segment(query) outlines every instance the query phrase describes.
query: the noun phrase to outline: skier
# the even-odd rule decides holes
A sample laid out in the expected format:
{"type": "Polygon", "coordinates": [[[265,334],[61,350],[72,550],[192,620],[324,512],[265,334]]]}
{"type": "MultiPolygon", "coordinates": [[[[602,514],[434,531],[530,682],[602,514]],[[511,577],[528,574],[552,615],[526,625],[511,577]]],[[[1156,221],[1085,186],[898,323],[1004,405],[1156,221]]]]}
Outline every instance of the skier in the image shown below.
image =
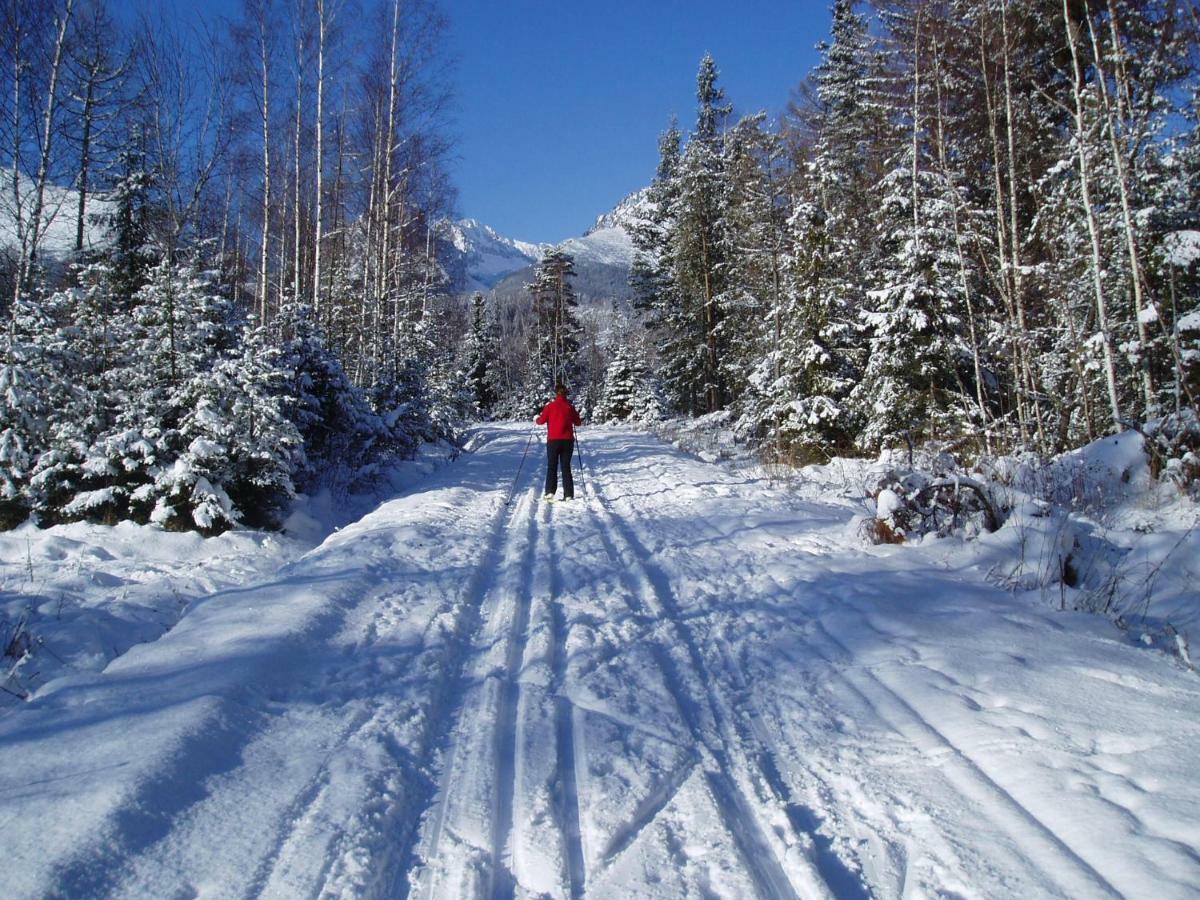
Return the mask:
{"type": "Polygon", "coordinates": [[[558,470],[561,464],[563,478],[564,500],[573,500],[573,481],[571,469],[571,459],[574,447],[574,427],[582,424],[579,414],[567,398],[567,388],[563,383],[557,383],[555,398],[545,406],[534,422],[538,425],[547,424],[547,474],[544,500],[552,502],[555,498],[558,470]]]}

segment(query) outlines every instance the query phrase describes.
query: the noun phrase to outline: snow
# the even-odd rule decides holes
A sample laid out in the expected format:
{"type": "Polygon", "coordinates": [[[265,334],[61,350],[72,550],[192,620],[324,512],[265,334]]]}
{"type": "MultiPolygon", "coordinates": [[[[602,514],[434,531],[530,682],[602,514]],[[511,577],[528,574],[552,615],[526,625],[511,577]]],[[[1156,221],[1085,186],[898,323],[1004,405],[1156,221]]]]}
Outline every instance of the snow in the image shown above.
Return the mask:
{"type": "MultiPolygon", "coordinates": [[[[992,536],[870,547],[857,529],[874,504],[859,487],[869,464],[840,460],[784,482],[741,462],[708,463],[636,430],[583,429],[573,504],[540,503],[541,459],[525,425],[482,428],[452,466],[419,465],[395,481],[396,496],[334,531],[321,525],[340,510],[329,496],[289,519],[292,536],[235,531],[210,539],[135,526],[24,528],[0,536],[0,610],[32,609],[27,632],[63,658],[34,679],[28,665],[52,662],[37,648],[20,670],[34,697],[0,709],[0,821],[6,822],[6,896],[720,896],[904,896],[1189,897],[1200,891],[1200,781],[1193,762],[1200,735],[1200,682],[1178,658],[1093,614],[1059,611],[1059,587],[1002,577],[1039,545],[1085,527],[1030,499],[992,536]]],[[[1107,537],[1160,564],[1164,583],[1194,583],[1197,554],[1165,552],[1189,536],[1194,508],[1153,500],[1135,441],[1122,435],[1060,461],[1062,475],[1108,487],[1107,537]]],[[[1195,591],[1169,600],[1195,617],[1195,591]]],[[[1154,588],[1157,616],[1170,594],[1154,588]]]]}
{"type": "Polygon", "coordinates": [[[608,227],[589,232],[585,237],[567,239],[561,246],[578,261],[584,261],[608,265],[632,266],[635,251],[629,234],[623,227],[608,227]]]}
{"type": "Polygon", "coordinates": [[[593,227],[584,235],[567,239],[559,245],[524,241],[502,235],[490,226],[471,218],[445,222],[441,226],[455,250],[464,257],[466,277],[465,291],[487,291],[507,276],[535,265],[549,249],[560,246],[573,256],[578,264],[588,264],[631,267],[635,253],[629,229],[646,213],[645,190],[630,195],[610,211],[599,217],[593,227]]]}
{"type": "Polygon", "coordinates": [[[539,245],[502,236],[489,226],[471,218],[442,223],[441,228],[448,232],[449,241],[458,253],[463,256],[466,279],[464,291],[486,291],[506,276],[535,264],[541,258],[543,247],[539,245]]]}
{"type": "Polygon", "coordinates": [[[1169,233],[1164,239],[1163,243],[1165,256],[1171,264],[1181,267],[1187,267],[1200,258],[1200,231],[1190,230],[1183,230],[1169,233]]]}
{"type": "Polygon", "coordinates": [[[900,498],[892,489],[881,490],[876,498],[876,503],[877,509],[876,514],[879,519],[890,519],[895,512],[902,506],[902,502],[900,498]]]}
{"type": "MultiPolygon", "coordinates": [[[[43,229],[40,241],[40,252],[55,258],[65,258],[73,252],[75,246],[78,193],[70,188],[47,184],[43,201],[43,229]]],[[[85,209],[84,248],[93,249],[105,245],[109,239],[109,229],[102,223],[115,212],[115,203],[89,195],[85,209]]],[[[17,247],[19,243],[17,231],[10,170],[7,174],[0,210],[0,249],[17,247]]],[[[18,175],[24,222],[29,226],[35,199],[33,182],[24,175],[18,175]]]]}

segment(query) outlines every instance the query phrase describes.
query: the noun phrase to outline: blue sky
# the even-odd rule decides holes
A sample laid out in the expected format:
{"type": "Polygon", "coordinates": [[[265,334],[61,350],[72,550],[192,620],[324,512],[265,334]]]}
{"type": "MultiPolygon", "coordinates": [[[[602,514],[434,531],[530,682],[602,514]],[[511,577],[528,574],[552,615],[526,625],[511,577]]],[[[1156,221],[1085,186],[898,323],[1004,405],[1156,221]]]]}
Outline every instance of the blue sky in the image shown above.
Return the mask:
{"type": "Polygon", "coordinates": [[[791,91],[818,60],[813,46],[828,35],[831,3],[824,0],[595,0],[552,3],[545,0],[444,0],[458,59],[459,155],[455,169],[461,213],[491,225],[503,234],[524,240],[555,241],[584,232],[600,214],[652,178],[657,159],[657,139],[675,113],[685,133],[695,119],[695,72],[705,51],[714,54],[728,98],[743,112],[765,110],[775,116],[785,107],[791,91]]]}
{"type": "MultiPolygon", "coordinates": [[[[739,112],[783,112],[791,92],[819,59],[814,46],[828,36],[831,0],[489,0],[438,0],[450,22],[450,52],[457,60],[456,74],[458,151],[453,173],[460,195],[459,212],[490,225],[506,236],[533,241],[558,241],[581,233],[626,195],[650,182],[657,162],[657,140],[675,113],[685,134],[695,120],[695,73],[706,50],[714,55],[726,93],[739,112]]],[[[116,7],[125,11],[168,3],[184,16],[211,15],[237,18],[241,0],[116,0],[116,7]]]]}

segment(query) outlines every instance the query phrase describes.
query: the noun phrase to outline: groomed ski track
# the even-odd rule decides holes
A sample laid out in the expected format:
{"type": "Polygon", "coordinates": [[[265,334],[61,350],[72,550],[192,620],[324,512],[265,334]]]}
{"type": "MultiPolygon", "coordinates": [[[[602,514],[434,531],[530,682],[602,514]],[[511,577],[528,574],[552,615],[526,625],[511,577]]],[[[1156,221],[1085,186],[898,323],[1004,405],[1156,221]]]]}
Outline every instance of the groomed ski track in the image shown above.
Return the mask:
{"type": "Polygon", "coordinates": [[[937,559],[854,541],[854,502],[805,498],[751,474],[697,461],[642,433],[616,429],[584,430],[572,504],[541,502],[543,452],[524,426],[484,427],[457,461],[340,532],[267,583],[207,598],[160,640],[132,649],[99,675],[64,686],[0,722],[0,821],[6,822],[10,896],[507,898],[512,897],[1185,897],[1200,892],[1200,796],[1153,798],[1153,768],[1200,744],[1200,688],[1166,664],[1137,689],[1158,691],[1180,724],[1168,739],[1105,732],[1104,704],[1122,702],[1106,675],[1141,652],[1110,639],[1100,622],[1066,629],[1052,617],[937,559]],[[1019,648],[1044,631],[1062,648],[1062,666],[1035,667],[1019,648]],[[73,767],[71,741],[88,741],[88,773],[73,767]],[[59,817],[53,834],[19,826],[31,816],[59,817]],[[1095,825],[1127,838],[1117,847],[1088,839],[1095,825]]]}

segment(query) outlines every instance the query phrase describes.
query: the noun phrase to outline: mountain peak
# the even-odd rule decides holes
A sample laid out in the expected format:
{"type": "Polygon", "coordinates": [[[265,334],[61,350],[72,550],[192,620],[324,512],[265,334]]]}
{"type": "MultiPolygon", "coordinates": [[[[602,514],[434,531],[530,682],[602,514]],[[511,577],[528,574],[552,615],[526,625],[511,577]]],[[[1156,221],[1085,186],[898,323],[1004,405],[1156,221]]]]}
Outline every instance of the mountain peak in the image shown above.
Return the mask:
{"type": "Polygon", "coordinates": [[[641,188],[622,199],[614,208],[599,216],[591,228],[584,234],[585,238],[605,229],[614,228],[620,228],[628,233],[636,223],[646,216],[649,188],[641,188]]]}
{"type": "MultiPolygon", "coordinates": [[[[633,224],[644,216],[647,190],[643,189],[628,195],[612,209],[598,217],[594,225],[582,236],[570,238],[558,244],[527,242],[503,236],[490,226],[470,217],[445,222],[443,234],[454,249],[449,265],[456,284],[465,292],[493,290],[502,281],[536,265],[548,249],[559,246],[575,258],[577,271],[581,273],[588,267],[628,271],[633,261],[634,250],[630,234],[633,224]]],[[[609,277],[605,284],[623,280],[609,277]]]]}

